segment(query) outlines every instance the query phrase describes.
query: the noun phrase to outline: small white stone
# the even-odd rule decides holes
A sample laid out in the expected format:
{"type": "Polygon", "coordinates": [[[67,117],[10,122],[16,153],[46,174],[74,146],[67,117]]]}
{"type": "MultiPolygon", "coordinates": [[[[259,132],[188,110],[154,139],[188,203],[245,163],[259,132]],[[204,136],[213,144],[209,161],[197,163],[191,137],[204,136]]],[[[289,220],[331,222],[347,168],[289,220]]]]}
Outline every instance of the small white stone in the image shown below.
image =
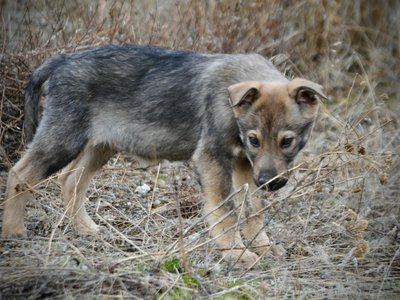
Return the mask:
{"type": "Polygon", "coordinates": [[[141,184],[143,185],[137,187],[135,190],[136,193],[144,194],[148,193],[151,189],[150,186],[144,183],[145,184],[141,184]]]}
{"type": "Polygon", "coordinates": [[[154,208],[160,206],[161,205],[161,201],[158,199],[154,199],[153,203],[152,204],[153,209],[154,208]]]}

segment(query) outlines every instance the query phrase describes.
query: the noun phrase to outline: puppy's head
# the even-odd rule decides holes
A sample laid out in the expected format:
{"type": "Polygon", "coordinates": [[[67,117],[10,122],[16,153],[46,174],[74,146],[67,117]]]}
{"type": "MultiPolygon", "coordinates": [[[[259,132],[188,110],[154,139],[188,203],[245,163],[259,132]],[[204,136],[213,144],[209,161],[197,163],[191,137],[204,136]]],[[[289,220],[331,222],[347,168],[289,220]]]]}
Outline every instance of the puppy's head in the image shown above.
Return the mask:
{"type": "Polygon", "coordinates": [[[247,81],[232,85],[228,89],[234,114],[238,124],[245,152],[253,167],[253,177],[257,187],[267,183],[269,190],[276,190],[284,186],[288,179],[286,170],[290,168],[295,157],[308,141],[318,109],[318,97],[326,99],[321,86],[315,83],[302,79],[295,79],[290,82],[271,82],[247,81]]]}

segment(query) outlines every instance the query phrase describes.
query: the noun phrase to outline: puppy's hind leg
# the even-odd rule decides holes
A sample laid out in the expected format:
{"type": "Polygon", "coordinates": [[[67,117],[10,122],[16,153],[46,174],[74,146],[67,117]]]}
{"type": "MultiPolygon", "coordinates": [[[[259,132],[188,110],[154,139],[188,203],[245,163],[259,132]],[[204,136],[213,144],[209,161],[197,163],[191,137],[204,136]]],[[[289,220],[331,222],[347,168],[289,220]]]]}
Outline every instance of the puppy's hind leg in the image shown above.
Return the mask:
{"type": "Polygon", "coordinates": [[[97,146],[87,146],[75,160],[62,171],[59,180],[61,184],[63,193],[66,213],[72,220],[74,226],[78,233],[83,234],[94,234],[98,231],[98,227],[88,214],[85,208],[85,195],[91,180],[96,173],[110,158],[114,153],[110,148],[104,145],[97,146]]]}
{"type": "Polygon", "coordinates": [[[48,177],[59,170],[75,158],[84,144],[75,144],[75,146],[67,149],[64,144],[57,142],[57,139],[50,140],[45,136],[38,134],[34,139],[28,150],[18,163],[10,170],[6,189],[3,216],[2,231],[2,237],[22,236],[26,236],[26,230],[24,224],[24,213],[26,202],[29,198],[34,186],[42,180],[48,177]]]}
{"type": "Polygon", "coordinates": [[[2,229],[2,237],[21,237],[26,236],[26,230],[24,224],[24,214],[26,202],[30,197],[32,192],[31,188],[45,177],[41,176],[41,172],[34,164],[35,161],[31,153],[27,152],[21,159],[9,172],[5,196],[2,229]]]}
{"type": "Polygon", "coordinates": [[[3,216],[2,237],[21,236],[26,235],[26,230],[24,224],[24,209],[33,187],[38,183],[64,167],[77,157],[84,147],[87,142],[87,137],[86,132],[81,128],[85,128],[84,124],[61,118],[57,114],[51,115],[55,112],[51,109],[49,115],[45,113],[34,138],[27,151],[18,163],[10,170],[6,189],[3,216]]]}

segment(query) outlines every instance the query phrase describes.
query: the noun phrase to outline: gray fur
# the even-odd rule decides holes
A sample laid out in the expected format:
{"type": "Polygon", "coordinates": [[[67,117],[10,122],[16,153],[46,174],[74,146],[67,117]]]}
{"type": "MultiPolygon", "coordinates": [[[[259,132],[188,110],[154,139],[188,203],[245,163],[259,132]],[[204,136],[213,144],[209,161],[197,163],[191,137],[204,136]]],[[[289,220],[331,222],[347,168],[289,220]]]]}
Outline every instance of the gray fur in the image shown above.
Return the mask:
{"type": "Polygon", "coordinates": [[[56,56],[44,64],[33,74],[26,91],[26,115],[25,130],[30,138],[35,131],[38,117],[37,109],[42,85],[46,82],[49,89],[42,119],[29,149],[34,155],[38,171],[45,177],[61,169],[78,155],[86,145],[94,146],[106,144],[116,151],[124,151],[146,159],[187,160],[202,143],[212,155],[222,158],[231,155],[231,145],[240,144],[238,129],[229,103],[228,86],[245,80],[287,81],[282,74],[275,69],[271,62],[256,54],[222,55],[224,54],[210,55],[134,46],[109,46],[73,54],[56,56]]]}

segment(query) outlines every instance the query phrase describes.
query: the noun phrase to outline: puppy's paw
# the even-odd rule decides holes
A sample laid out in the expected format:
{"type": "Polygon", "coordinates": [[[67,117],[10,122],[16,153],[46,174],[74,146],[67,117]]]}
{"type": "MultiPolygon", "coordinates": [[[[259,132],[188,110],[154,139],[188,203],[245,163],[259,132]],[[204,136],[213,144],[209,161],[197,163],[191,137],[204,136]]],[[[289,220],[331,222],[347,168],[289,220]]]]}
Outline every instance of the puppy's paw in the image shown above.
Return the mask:
{"type": "Polygon", "coordinates": [[[268,256],[272,255],[276,257],[280,257],[284,256],[286,252],[284,248],[280,245],[277,245],[270,242],[253,246],[252,246],[249,248],[258,254],[258,255],[263,256],[268,256]]]}
{"type": "Polygon", "coordinates": [[[80,223],[76,223],[74,227],[75,227],[76,232],[80,235],[82,235],[95,236],[99,234],[101,230],[100,231],[101,227],[97,225],[93,222],[89,223],[85,223],[81,222],[80,223]]]}
{"type": "Polygon", "coordinates": [[[2,234],[1,233],[2,238],[23,238],[27,237],[27,231],[25,227],[23,225],[22,227],[6,226],[3,225],[2,234]]]}
{"type": "Polygon", "coordinates": [[[258,255],[250,251],[250,250],[232,249],[233,250],[229,250],[223,251],[223,252],[225,259],[232,263],[238,263],[243,266],[243,267],[248,269],[250,268],[254,268],[257,263],[260,259],[258,255]]]}

